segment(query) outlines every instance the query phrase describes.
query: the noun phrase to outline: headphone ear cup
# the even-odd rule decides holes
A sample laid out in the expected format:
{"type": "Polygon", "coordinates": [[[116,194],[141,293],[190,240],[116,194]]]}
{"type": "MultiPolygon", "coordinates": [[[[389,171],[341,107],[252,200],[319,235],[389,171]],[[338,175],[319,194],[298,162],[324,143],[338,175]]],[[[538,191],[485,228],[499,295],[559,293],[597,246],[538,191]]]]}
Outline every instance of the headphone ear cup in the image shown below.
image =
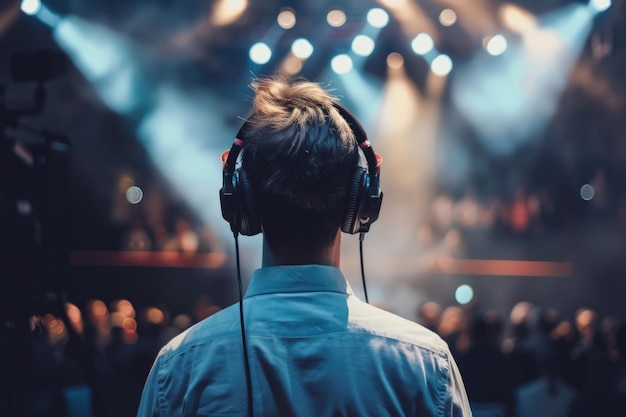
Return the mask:
{"type": "Polygon", "coordinates": [[[346,194],[346,204],[341,226],[342,233],[355,234],[359,229],[359,223],[360,213],[365,192],[365,182],[366,170],[361,167],[357,167],[346,194]]]}
{"type": "Polygon", "coordinates": [[[247,236],[252,236],[261,232],[261,223],[255,208],[255,202],[253,189],[249,179],[245,170],[239,169],[237,172],[237,188],[239,196],[240,220],[240,233],[247,236]]]}

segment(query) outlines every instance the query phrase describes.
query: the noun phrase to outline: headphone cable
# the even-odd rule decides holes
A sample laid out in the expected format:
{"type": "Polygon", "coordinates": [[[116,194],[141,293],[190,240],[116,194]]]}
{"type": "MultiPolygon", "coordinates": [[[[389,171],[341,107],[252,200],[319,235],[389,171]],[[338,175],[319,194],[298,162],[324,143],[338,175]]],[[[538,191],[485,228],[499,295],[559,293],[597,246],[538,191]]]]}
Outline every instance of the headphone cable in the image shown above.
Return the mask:
{"type": "Polygon", "coordinates": [[[360,260],[361,274],[364,293],[366,303],[370,304],[369,303],[367,288],[364,270],[363,249],[363,243],[365,235],[366,234],[362,231],[359,235],[359,248],[360,260]]]}
{"type": "Polygon", "coordinates": [[[247,344],[244,320],[243,299],[243,288],[241,276],[240,261],[240,255],[238,239],[238,232],[234,233],[236,257],[237,277],[238,281],[239,303],[239,310],[241,334],[246,378],[248,405],[248,416],[253,417],[253,397],[251,375],[247,344]]]}

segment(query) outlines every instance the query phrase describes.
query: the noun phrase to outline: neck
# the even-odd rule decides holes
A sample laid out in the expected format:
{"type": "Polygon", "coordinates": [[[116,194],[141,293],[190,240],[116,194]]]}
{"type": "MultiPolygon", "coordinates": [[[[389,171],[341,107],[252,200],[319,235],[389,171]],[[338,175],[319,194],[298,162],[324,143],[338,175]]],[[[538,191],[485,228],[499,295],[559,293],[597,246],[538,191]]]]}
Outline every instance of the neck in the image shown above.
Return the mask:
{"type": "Polygon", "coordinates": [[[341,233],[339,229],[334,241],[326,250],[321,253],[312,253],[309,251],[302,250],[296,246],[287,244],[271,248],[264,237],[263,244],[263,249],[262,266],[266,267],[286,265],[306,265],[313,264],[334,266],[339,268],[340,264],[340,255],[341,233]]]}

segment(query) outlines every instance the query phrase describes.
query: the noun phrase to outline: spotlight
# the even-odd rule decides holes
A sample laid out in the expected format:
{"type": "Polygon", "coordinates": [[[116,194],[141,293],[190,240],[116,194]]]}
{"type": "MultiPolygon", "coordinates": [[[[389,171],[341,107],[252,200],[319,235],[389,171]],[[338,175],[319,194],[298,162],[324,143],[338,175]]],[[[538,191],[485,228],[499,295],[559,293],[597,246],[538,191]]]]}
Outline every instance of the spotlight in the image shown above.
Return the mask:
{"type": "Polygon", "coordinates": [[[370,25],[376,28],[382,28],[387,25],[388,21],[389,21],[389,17],[386,11],[380,8],[373,8],[368,12],[367,16],[367,20],[370,25]]]}
{"type": "Polygon", "coordinates": [[[312,54],[314,50],[313,45],[307,40],[303,38],[300,38],[295,40],[292,44],[291,49],[292,53],[298,58],[303,59],[308,59],[312,54]]]}
{"type": "Polygon", "coordinates": [[[22,0],[21,5],[21,10],[26,14],[31,16],[37,14],[37,13],[41,8],[41,4],[40,0],[22,0]]]}
{"type": "Polygon", "coordinates": [[[434,45],[433,41],[430,35],[426,33],[420,33],[412,40],[411,45],[412,48],[415,53],[420,55],[424,55],[428,53],[433,49],[434,45]]]}
{"type": "Polygon", "coordinates": [[[503,35],[499,34],[494,36],[487,42],[486,47],[487,50],[490,55],[496,56],[500,55],[506,51],[508,44],[506,39],[503,35]]]}
{"type": "Polygon", "coordinates": [[[248,6],[248,0],[219,0],[214,3],[213,13],[211,16],[211,24],[217,26],[225,26],[233,23],[243,15],[248,6]]]}
{"type": "Polygon", "coordinates": [[[357,35],[354,39],[351,45],[352,50],[355,54],[366,57],[370,55],[373,51],[375,47],[375,43],[373,39],[368,36],[364,35],[357,35]]]}
{"type": "Polygon", "coordinates": [[[531,13],[517,6],[510,4],[505,4],[499,8],[499,15],[505,27],[519,34],[527,34],[532,30],[537,28],[537,18],[531,13]]]}
{"type": "Polygon", "coordinates": [[[331,61],[331,67],[333,71],[337,74],[345,74],[351,71],[353,64],[352,60],[347,54],[341,54],[334,57],[331,61]]]}
{"type": "Polygon", "coordinates": [[[431,64],[431,69],[433,73],[440,76],[444,76],[450,73],[452,69],[453,65],[452,61],[449,56],[445,55],[446,54],[441,54],[434,59],[431,64]]]}
{"type": "Polygon", "coordinates": [[[604,11],[611,7],[613,1],[609,0],[591,0],[589,4],[589,7],[593,10],[599,13],[604,11]]]}
{"type": "Polygon", "coordinates": [[[271,59],[272,53],[271,49],[266,43],[262,42],[256,42],[250,49],[249,54],[250,58],[254,63],[262,65],[267,63],[271,59]]]}

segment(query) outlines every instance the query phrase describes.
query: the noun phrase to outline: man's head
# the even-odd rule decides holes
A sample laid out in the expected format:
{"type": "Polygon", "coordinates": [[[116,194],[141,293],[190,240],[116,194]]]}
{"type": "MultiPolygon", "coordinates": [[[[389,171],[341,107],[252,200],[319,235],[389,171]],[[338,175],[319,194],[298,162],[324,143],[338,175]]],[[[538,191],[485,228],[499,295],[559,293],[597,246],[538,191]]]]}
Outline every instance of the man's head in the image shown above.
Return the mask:
{"type": "Polygon", "coordinates": [[[255,93],[252,110],[245,125],[245,145],[242,151],[242,168],[247,176],[254,196],[254,209],[259,217],[267,243],[272,250],[280,251],[287,247],[314,254],[321,254],[333,244],[341,224],[346,202],[346,195],[359,161],[359,154],[353,131],[335,106],[336,100],[317,84],[304,81],[288,82],[278,79],[270,78],[253,81],[252,86],[255,93]]]}

